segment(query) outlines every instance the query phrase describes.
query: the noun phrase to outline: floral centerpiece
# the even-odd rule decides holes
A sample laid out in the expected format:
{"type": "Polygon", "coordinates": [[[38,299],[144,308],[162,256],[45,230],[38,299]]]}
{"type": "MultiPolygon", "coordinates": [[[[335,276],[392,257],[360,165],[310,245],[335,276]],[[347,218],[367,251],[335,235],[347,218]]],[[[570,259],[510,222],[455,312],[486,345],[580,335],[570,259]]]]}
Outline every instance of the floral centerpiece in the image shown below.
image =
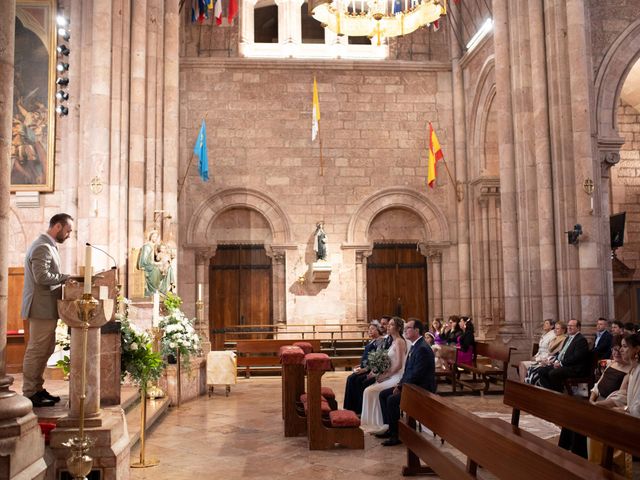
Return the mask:
{"type": "Polygon", "coordinates": [[[195,320],[190,320],[186,316],[179,308],[182,302],[178,296],[173,294],[168,294],[164,302],[164,306],[169,313],[160,320],[159,326],[164,332],[161,342],[161,349],[162,353],[165,357],[174,356],[178,353],[188,362],[191,354],[196,354],[200,349],[200,339],[193,326],[195,320]]]}
{"type": "Polygon", "coordinates": [[[391,365],[391,361],[388,354],[388,349],[382,349],[375,350],[369,353],[367,360],[368,360],[368,365],[372,373],[377,376],[386,371],[391,365]]]}
{"type": "Polygon", "coordinates": [[[128,320],[126,307],[129,301],[125,299],[123,301],[125,308],[116,314],[116,319],[121,322],[121,374],[123,378],[128,374],[135,384],[139,385],[144,390],[146,390],[147,384],[158,379],[162,373],[163,369],[163,362],[160,354],[153,352],[151,340],[148,334],[140,329],[128,320]]]}

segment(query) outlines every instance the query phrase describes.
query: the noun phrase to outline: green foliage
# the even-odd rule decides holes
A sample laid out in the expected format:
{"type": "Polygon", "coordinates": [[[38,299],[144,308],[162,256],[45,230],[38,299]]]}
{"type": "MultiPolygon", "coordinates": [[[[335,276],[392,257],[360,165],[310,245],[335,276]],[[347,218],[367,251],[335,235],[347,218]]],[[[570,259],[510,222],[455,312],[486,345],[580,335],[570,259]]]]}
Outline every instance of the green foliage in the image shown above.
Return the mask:
{"type": "Polygon", "coordinates": [[[179,309],[183,302],[179,296],[171,292],[167,292],[167,293],[163,301],[163,303],[167,311],[171,312],[179,309]]]}
{"type": "Polygon", "coordinates": [[[56,362],[56,366],[61,368],[66,378],[69,375],[71,363],[70,362],[70,358],[67,354],[62,358],[64,359],[59,360],[56,362]]]}
{"type": "Polygon", "coordinates": [[[148,382],[157,380],[163,372],[163,360],[159,353],[153,352],[150,338],[146,332],[140,330],[134,325],[130,323],[126,316],[121,317],[121,373],[123,378],[127,373],[138,386],[145,387],[148,382]]]}
{"type": "Polygon", "coordinates": [[[371,369],[372,373],[378,375],[382,373],[388,369],[391,365],[391,361],[389,357],[387,349],[379,349],[373,351],[369,353],[368,358],[368,365],[371,369]]]}

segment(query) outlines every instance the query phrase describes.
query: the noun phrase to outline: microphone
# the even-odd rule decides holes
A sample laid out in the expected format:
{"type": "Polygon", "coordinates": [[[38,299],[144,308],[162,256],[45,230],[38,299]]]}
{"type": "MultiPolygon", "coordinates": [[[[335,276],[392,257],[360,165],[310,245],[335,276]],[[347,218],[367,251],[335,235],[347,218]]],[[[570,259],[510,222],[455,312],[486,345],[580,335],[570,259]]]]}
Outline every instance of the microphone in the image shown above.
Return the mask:
{"type": "Polygon", "coordinates": [[[91,244],[88,242],[86,242],[86,245],[103,253],[106,255],[113,261],[114,265],[114,266],[110,268],[113,270],[117,270],[117,262],[115,258],[106,251],[96,246],[91,244]]]}

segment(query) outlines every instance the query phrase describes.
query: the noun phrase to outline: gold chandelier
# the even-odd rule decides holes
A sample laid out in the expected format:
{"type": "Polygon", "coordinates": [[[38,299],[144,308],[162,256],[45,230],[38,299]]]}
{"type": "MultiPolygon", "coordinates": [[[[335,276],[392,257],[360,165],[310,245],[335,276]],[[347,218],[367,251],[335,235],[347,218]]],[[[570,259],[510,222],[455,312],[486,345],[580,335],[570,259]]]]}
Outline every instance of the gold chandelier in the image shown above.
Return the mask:
{"type": "Polygon", "coordinates": [[[386,38],[406,35],[422,27],[438,20],[441,16],[446,14],[446,0],[309,0],[309,8],[313,17],[325,27],[340,35],[377,37],[377,44],[381,46],[381,39],[386,38]]]}

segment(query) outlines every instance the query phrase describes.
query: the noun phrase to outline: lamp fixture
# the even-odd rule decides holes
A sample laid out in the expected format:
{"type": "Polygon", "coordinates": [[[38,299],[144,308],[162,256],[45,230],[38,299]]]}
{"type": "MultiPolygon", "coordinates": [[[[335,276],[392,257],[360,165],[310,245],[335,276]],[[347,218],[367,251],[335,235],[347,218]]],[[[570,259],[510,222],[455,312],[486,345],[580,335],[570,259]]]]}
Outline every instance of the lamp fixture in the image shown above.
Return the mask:
{"type": "Polygon", "coordinates": [[[69,99],[69,93],[62,90],[58,90],[56,94],[56,98],[60,101],[65,101],[69,99]]]}
{"type": "Polygon", "coordinates": [[[60,86],[67,86],[69,83],[69,79],[65,77],[58,77],[56,80],[56,84],[60,86]]]}
{"type": "Polygon", "coordinates": [[[382,39],[392,37],[403,36],[438,20],[441,16],[446,14],[446,0],[309,0],[309,8],[313,17],[321,23],[323,27],[327,28],[339,35],[377,37],[377,45],[381,45],[382,39]]]}
{"type": "Polygon", "coordinates": [[[57,64],[57,71],[62,73],[69,70],[69,64],[64,62],[61,62],[57,64]]]}
{"type": "Polygon", "coordinates": [[[568,243],[571,245],[577,245],[579,242],[579,237],[584,233],[580,224],[575,224],[572,230],[566,232],[568,236],[568,243]]]}
{"type": "Polygon", "coordinates": [[[64,27],[60,27],[58,30],[58,35],[64,39],[65,41],[69,41],[70,39],[70,35],[69,31],[65,28],[64,27]]]}
{"type": "Polygon", "coordinates": [[[68,26],[69,22],[67,18],[62,15],[58,14],[56,18],[56,22],[59,27],[64,27],[68,26]]]}
{"type": "Polygon", "coordinates": [[[62,56],[68,56],[70,53],[70,51],[68,47],[64,44],[60,44],[56,49],[59,55],[60,54],[62,56]]]}
{"type": "Polygon", "coordinates": [[[60,116],[64,116],[68,115],[69,111],[68,108],[62,105],[58,105],[56,108],[56,114],[57,112],[60,116]]]}

